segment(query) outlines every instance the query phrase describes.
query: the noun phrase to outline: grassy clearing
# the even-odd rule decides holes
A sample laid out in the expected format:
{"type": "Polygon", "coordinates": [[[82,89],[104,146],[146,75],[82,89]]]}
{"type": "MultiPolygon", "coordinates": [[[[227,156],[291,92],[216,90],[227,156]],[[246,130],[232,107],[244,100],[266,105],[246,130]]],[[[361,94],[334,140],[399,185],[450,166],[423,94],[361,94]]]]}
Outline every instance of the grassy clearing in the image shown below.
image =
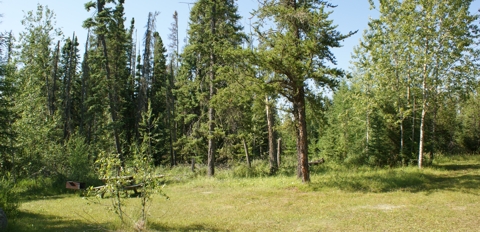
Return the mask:
{"type": "MultiPolygon", "coordinates": [[[[175,169],[163,191],[171,198],[168,200],[156,195],[149,211],[149,229],[154,231],[299,231],[478,231],[478,218],[480,218],[479,186],[480,182],[480,156],[460,156],[452,158],[440,157],[434,167],[419,170],[414,168],[376,169],[367,168],[319,167],[313,170],[312,183],[308,185],[301,184],[297,179],[290,176],[239,178],[226,171],[221,172],[214,178],[194,177],[186,172],[175,169]]],[[[126,200],[127,213],[130,217],[130,223],[122,228],[114,212],[107,210],[111,199],[103,199],[96,203],[74,194],[63,194],[54,196],[25,200],[20,207],[20,214],[14,225],[9,228],[13,231],[79,231],[114,230],[131,231],[134,227],[134,223],[139,216],[139,198],[130,198],[126,200]]]]}

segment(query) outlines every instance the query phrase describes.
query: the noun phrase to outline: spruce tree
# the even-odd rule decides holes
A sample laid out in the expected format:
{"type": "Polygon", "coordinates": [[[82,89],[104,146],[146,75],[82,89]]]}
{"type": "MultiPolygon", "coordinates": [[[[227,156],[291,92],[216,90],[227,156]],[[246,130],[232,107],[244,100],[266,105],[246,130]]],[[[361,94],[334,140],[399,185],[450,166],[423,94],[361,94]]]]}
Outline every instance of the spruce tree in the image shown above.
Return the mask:
{"type": "MultiPolygon", "coordinates": [[[[95,75],[104,80],[96,80],[98,85],[92,87],[92,91],[97,92],[92,94],[102,94],[102,90],[106,92],[110,122],[103,127],[109,128],[114,142],[113,146],[116,153],[120,155],[121,158],[124,162],[126,154],[123,151],[127,149],[129,145],[124,137],[121,137],[127,133],[121,133],[121,129],[126,127],[126,121],[127,115],[122,114],[124,108],[128,106],[126,99],[128,89],[123,87],[128,81],[131,73],[128,66],[129,61],[127,56],[130,47],[128,41],[130,41],[129,35],[124,25],[124,0],[117,1],[107,0],[99,0],[95,2],[91,1],[85,4],[87,11],[94,7],[97,11],[95,16],[84,21],[84,27],[91,29],[95,35],[96,43],[93,47],[92,56],[90,56],[93,71],[93,65],[97,66],[95,75]]],[[[101,95],[97,97],[97,101],[101,98],[101,95]]],[[[105,122],[105,120],[100,121],[105,122]]]]}
{"type": "Polygon", "coordinates": [[[183,59],[181,75],[183,75],[180,85],[186,84],[183,88],[190,88],[194,85],[198,86],[196,91],[197,93],[197,101],[196,112],[182,112],[184,119],[194,124],[201,125],[206,125],[204,137],[208,142],[207,155],[208,176],[214,176],[214,166],[216,153],[218,148],[216,131],[218,127],[216,120],[217,115],[215,107],[212,101],[219,89],[226,85],[228,81],[221,81],[229,72],[228,67],[234,63],[233,57],[227,52],[232,49],[239,49],[243,39],[245,36],[240,32],[242,28],[239,24],[240,17],[237,12],[237,7],[233,0],[223,1],[216,0],[212,1],[200,0],[193,6],[190,16],[190,28],[188,32],[188,42],[183,53],[183,59]],[[197,115],[192,118],[187,115],[197,115]],[[197,121],[190,121],[192,119],[197,121]]]}

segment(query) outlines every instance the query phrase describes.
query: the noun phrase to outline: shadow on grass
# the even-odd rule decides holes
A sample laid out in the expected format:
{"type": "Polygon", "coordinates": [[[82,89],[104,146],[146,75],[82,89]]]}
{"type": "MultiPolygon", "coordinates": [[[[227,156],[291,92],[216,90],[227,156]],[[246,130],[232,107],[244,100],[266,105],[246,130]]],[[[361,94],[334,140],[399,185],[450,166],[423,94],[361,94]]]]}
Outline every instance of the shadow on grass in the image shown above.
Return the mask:
{"type": "Polygon", "coordinates": [[[24,232],[47,231],[53,231],[51,232],[60,231],[107,231],[107,224],[93,223],[86,224],[85,222],[77,220],[66,219],[61,217],[44,215],[25,212],[20,211],[18,216],[14,222],[9,222],[8,229],[7,231],[24,232]]]}
{"type": "Polygon", "coordinates": [[[433,167],[440,169],[451,171],[461,171],[476,170],[480,170],[480,164],[447,164],[445,165],[436,165],[433,167]]]}
{"type": "Polygon", "coordinates": [[[467,193],[471,194],[480,195],[480,172],[478,172],[480,165],[474,164],[462,165],[464,164],[456,165],[451,164],[438,166],[433,169],[424,170],[406,169],[397,169],[359,172],[353,171],[340,171],[336,173],[331,171],[324,175],[318,175],[310,185],[306,188],[310,190],[317,191],[325,187],[336,188],[346,191],[355,192],[371,192],[375,193],[400,191],[413,192],[432,192],[442,190],[467,193]]]}
{"type": "Polygon", "coordinates": [[[205,225],[202,225],[196,224],[180,227],[173,227],[167,226],[160,224],[156,223],[152,223],[151,225],[150,223],[150,229],[152,229],[156,231],[221,231],[220,229],[209,227],[205,225]]]}

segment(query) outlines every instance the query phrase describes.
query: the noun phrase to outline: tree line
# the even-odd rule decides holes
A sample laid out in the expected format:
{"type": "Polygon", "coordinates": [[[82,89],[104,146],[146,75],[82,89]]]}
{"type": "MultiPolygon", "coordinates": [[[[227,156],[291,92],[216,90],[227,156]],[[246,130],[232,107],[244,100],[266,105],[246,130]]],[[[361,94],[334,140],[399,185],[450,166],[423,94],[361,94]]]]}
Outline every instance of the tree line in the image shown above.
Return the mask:
{"type": "Polygon", "coordinates": [[[65,35],[55,27],[55,13],[46,6],[38,5],[36,11],[28,11],[21,22],[25,29],[16,37],[10,32],[1,33],[0,94],[0,172],[15,179],[43,175],[61,175],[71,178],[81,178],[88,173],[100,153],[117,154],[123,165],[128,165],[139,146],[152,158],[154,165],[173,166],[190,162],[205,163],[208,176],[214,176],[216,165],[250,165],[252,158],[269,162],[269,174],[275,174],[279,170],[280,156],[295,157],[297,175],[304,182],[310,182],[309,159],[324,157],[327,161],[351,165],[391,166],[431,164],[435,154],[473,153],[479,150],[480,109],[478,101],[478,16],[468,12],[472,1],[450,0],[390,0],[370,5],[381,13],[378,19],[371,19],[352,55],[353,68],[349,71],[337,68],[333,49],[358,31],[341,33],[329,16],[337,6],[322,0],[262,0],[252,14],[256,17],[249,34],[245,33],[235,0],[197,0],[191,9],[186,44],[181,49],[178,34],[179,15],[174,12],[171,25],[157,25],[171,29],[167,46],[156,29],[158,12],[149,12],[144,32],[139,35],[133,18],[129,21],[125,18],[124,0],[98,0],[85,3],[85,10],[93,12],[92,16],[84,20],[83,26],[88,33],[86,41],[79,41],[76,35],[65,35]]]}

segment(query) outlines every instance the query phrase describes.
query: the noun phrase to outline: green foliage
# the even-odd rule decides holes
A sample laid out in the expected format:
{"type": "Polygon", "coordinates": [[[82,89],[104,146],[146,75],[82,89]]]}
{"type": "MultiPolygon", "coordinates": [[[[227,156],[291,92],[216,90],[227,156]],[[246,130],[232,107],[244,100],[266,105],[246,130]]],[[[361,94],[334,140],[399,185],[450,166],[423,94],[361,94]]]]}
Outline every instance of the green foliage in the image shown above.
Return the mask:
{"type": "Polygon", "coordinates": [[[15,153],[17,138],[17,134],[13,127],[13,123],[18,117],[13,107],[14,105],[13,97],[15,93],[16,89],[13,84],[11,79],[11,75],[13,72],[11,65],[5,64],[0,59],[0,170],[0,174],[4,175],[11,171],[15,175],[15,168],[16,163],[15,158],[15,153]]]}
{"type": "MultiPolygon", "coordinates": [[[[126,187],[138,184],[140,204],[140,218],[134,218],[132,223],[145,229],[147,225],[147,218],[149,206],[151,202],[153,194],[157,193],[167,197],[159,188],[161,180],[161,176],[157,175],[155,172],[153,155],[158,153],[158,148],[153,145],[158,141],[159,133],[159,118],[154,116],[151,104],[148,104],[146,112],[142,113],[142,120],[140,124],[139,132],[142,139],[139,144],[133,144],[131,150],[133,155],[131,160],[127,160],[126,162],[122,162],[119,155],[100,153],[95,163],[97,172],[100,179],[104,181],[105,185],[97,189],[90,187],[87,194],[92,194],[97,193],[97,197],[102,198],[106,196],[110,198],[111,204],[109,208],[118,216],[123,225],[129,225],[128,219],[132,219],[132,215],[129,215],[125,205],[125,199],[130,196],[126,192],[126,187]]],[[[78,145],[75,147],[79,154],[85,154],[85,149],[83,141],[77,141],[78,145]]],[[[96,203],[101,199],[97,199],[96,203]]]]}
{"type": "Polygon", "coordinates": [[[65,146],[65,155],[67,160],[66,171],[65,175],[69,180],[73,180],[83,182],[93,179],[94,174],[94,170],[92,169],[93,163],[92,150],[88,144],[86,144],[85,139],[81,136],[77,135],[73,135],[69,140],[65,146]]]}
{"type": "Polygon", "coordinates": [[[328,124],[318,143],[318,148],[320,151],[322,157],[325,157],[332,161],[362,164],[361,156],[364,156],[366,147],[365,140],[365,122],[362,117],[358,107],[354,107],[355,92],[343,83],[333,97],[333,106],[326,112],[328,124]]]}
{"type": "Polygon", "coordinates": [[[9,179],[7,174],[7,178],[3,177],[0,181],[0,207],[6,214],[8,219],[14,221],[17,217],[19,213],[20,199],[18,194],[16,191],[15,184],[9,179]]]}
{"type": "Polygon", "coordinates": [[[309,182],[308,159],[308,145],[306,107],[306,99],[308,95],[317,95],[308,86],[307,81],[311,81],[315,86],[334,90],[340,78],[344,76],[344,71],[327,65],[337,63],[331,49],[341,46],[340,42],[357,32],[352,32],[342,35],[329,17],[330,13],[326,8],[333,6],[325,1],[312,0],[297,2],[292,2],[271,0],[265,2],[254,14],[258,19],[254,26],[259,39],[259,44],[254,63],[271,74],[263,77],[265,82],[273,89],[275,94],[282,95],[291,105],[296,131],[298,166],[297,176],[302,178],[302,182],[309,182]],[[270,22],[274,22],[273,27],[270,22]]]}
{"type": "Polygon", "coordinates": [[[99,178],[105,182],[105,184],[102,188],[98,190],[94,190],[92,187],[88,189],[88,195],[94,193],[94,191],[98,191],[100,193],[97,197],[109,196],[111,199],[111,205],[107,208],[114,212],[119,218],[123,225],[125,222],[125,213],[123,208],[124,204],[122,193],[123,192],[122,187],[128,184],[128,179],[123,177],[127,176],[126,170],[122,168],[120,156],[113,154],[100,153],[95,163],[97,172],[99,176],[99,178]]]}
{"type": "Polygon", "coordinates": [[[147,214],[148,206],[154,193],[158,193],[165,196],[161,190],[158,190],[159,182],[159,176],[155,174],[153,154],[159,153],[153,145],[158,141],[159,133],[158,128],[159,122],[159,118],[154,116],[151,104],[149,102],[147,111],[142,114],[142,118],[140,134],[143,138],[139,146],[140,147],[134,146],[133,173],[134,178],[137,183],[142,185],[140,194],[141,204],[141,220],[143,223],[147,223],[147,214]]]}
{"type": "MultiPolygon", "coordinates": [[[[480,180],[480,156],[465,155],[459,156],[446,155],[434,160],[434,166],[419,170],[413,167],[382,168],[362,167],[353,168],[329,164],[312,170],[312,181],[309,185],[301,184],[292,176],[276,176],[249,178],[208,178],[201,176],[171,183],[166,191],[172,200],[167,201],[160,196],[155,195],[149,210],[149,221],[147,231],[174,231],[178,230],[197,231],[213,230],[222,231],[242,229],[248,231],[258,231],[267,228],[280,231],[307,231],[312,228],[324,231],[357,231],[398,230],[427,231],[433,228],[444,231],[455,231],[462,228],[468,231],[476,231],[478,227],[476,219],[480,217],[478,195],[480,191],[478,187],[480,180]]],[[[65,195],[59,198],[47,198],[33,199],[22,205],[21,218],[11,229],[15,231],[41,231],[50,230],[73,231],[103,230],[116,231],[134,231],[133,227],[120,226],[112,215],[104,212],[103,205],[86,205],[84,199],[74,195],[65,195]],[[79,209],[77,214],[70,213],[72,209],[79,209]]],[[[129,198],[124,200],[127,207],[138,206],[139,198],[129,198]]],[[[167,172],[167,178],[173,180],[181,167],[174,167],[171,172],[167,172]]],[[[104,199],[101,203],[107,203],[110,199],[104,199]]],[[[222,175],[223,170],[219,170],[218,175],[222,175]]]]}
{"type": "Polygon", "coordinates": [[[380,18],[371,20],[360,44],[355,50],[355,73],[352,84],[358,98],[353,101],[364,113],[369,163],[376,165],[406,165],[416,160],[421,168],[424,154],[428,152],[430,162],[434,157],[435,152],[457,152],[460,144],[454,135],[460,131],[458,119],[461,115],[458,107],[464,100],[466,95],[475,85],[478,67],[476,60],[479,52],[473,45],[478,38],[478,26],[474,23],[478,16],[469,14],[469,7],[473,1],[381,1],[378,6],[380,18]]]}
{"type": "Polygon", "coordinates": [[[241,82],[241,77],[237,68],[237,62],[240,58],[241,43],[245,40],[246,36],[241,31],[240,18],[235,1],[212,1],[202,0],[196,2],[190,13],[190,27],[188,31],[188,43],[185,47],[181,57],[182,64],[178,73],[174,95],[177,101],[176,120],[181,130],[178,141],[175,145],[179,154],[179,161],[188,161],[193,157],[199,157],[211,166],[209,174],[213,174],[213,163],[215,159],[215,153],[219,152],[217,159],[228,160],[232,158],[240,144],[241,139],[237,136],[242,134],[243,124],[238,121],[242,116],[243,110],[248,110],[248,103],[244,100],[252,97],[235,83],[241,82]],[[233,91],[237,97],[231,99],[233,91]],[[229,99],[224,98],[227,93],[229,99]]]}
{"type": "Polygon", "coordinates": [[[270,176],[270,169],[268,161],[255,159],[251,162],[251,166],[250,168],[244,163],[235,164],[231,171],[232,178],[246,178],[265,177],[270,176]]]}
{"type": "MultiPolygon", "coordinates": [[[[461,112],[458,116],[458,120],[460,124],[460,129],[455,135],[456,141],[449,140],[445,141],[447,146],[441,150],[448,152],[456,153],[459,152],[466,152],[470,153],[475,154],[480,150],[480,127],[478,123],[480,120],[479,116],[480,110],[480,100],[478,94],[478,90],[470,94],[470,98],[459,107],[461,112]]],[[[450,120],[442,123],[445,127],[450,126],[454,126],[456,125],[451,125],[450,120]]],[[[448,132],[447,128],[444,129],[448,132]]],[[[451,138],[455,136],[449,137],[451,138]]]]}
{"type": "Polygon", "coordinates": [[[16,181],[15,188],[16,193],[20,199],[24,200],[28,200],[53,196],[61,194],[68,192],[65,186],[66,178],[61,175],[53,175],[50,177],[39,176],[35,178],[23,178],[16,181]]]}
{"type": "Polygon", "coordinates": [[[15,103],[13,107],[14,112],[18,115],[18,119],[13,122],[12,127],[17,134],[14,176],[15,175],[31,178],[37,178],[41,176],[49,176],[59,174],[64,167],[61,144],[60,116],[54,112],[52,102],[56,77],[52,74],[56,64],[52,64],[53,56],[52,48],[55,37],[62,34],[55,27],[55,14],[47,7],[38,4],[36,12],[28,11],[22,23],[26,30],[20,33],[19,43],[20,49],[16,61],[20,67],[10,77],[17,90],[13,96],[15,103]]]}

